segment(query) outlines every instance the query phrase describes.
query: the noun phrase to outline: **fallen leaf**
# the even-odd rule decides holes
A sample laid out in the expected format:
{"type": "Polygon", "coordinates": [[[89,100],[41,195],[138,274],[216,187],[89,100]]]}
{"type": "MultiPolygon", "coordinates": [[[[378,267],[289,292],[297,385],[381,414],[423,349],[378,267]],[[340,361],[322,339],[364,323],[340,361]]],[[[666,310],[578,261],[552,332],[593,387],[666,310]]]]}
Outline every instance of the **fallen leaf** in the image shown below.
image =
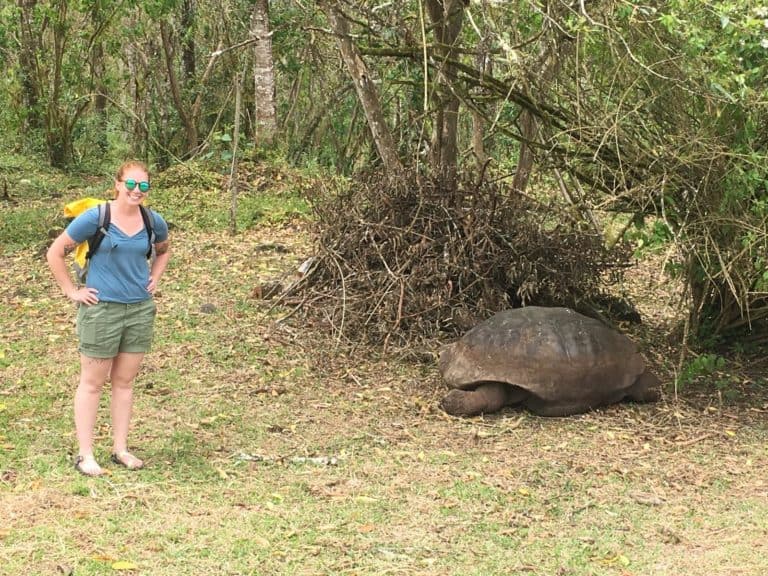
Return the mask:
{"type": "Polygon", "coordinates": [[[355,502],[366,503],[373,503],[377,502],[377,499],[372,497],[366,496],[359,496],[355,497],[355,502]]]}
{"type": "Polygon", "coordinates": [[[128,561],[117,561],[119,562],[114,562],[111,566],[112,569],[118,571],[125,571],[136,570],[137,566],[133,563],[128,561]]]}
{"type": "Polygon", "coordinates": [[[325,524],[317,527],[317,529],[321,532],[329,532],[333,531],[337,529],[337,526],[334,524],[325,524]]]}
{"type": "Polygon", "coordinates": [[[269,540],[260,536],[252,536],[252,541],[258,546],[262,548],[268,548],[272,545],[271,544],[269,540]]]}
{"type": "Polygon", "coordinates": [[[93,560],[101,562],[115,562],[116,560],[115,558],[107,555],[99,554],[101,555],[94,555],[92,558],[93,560]]]}

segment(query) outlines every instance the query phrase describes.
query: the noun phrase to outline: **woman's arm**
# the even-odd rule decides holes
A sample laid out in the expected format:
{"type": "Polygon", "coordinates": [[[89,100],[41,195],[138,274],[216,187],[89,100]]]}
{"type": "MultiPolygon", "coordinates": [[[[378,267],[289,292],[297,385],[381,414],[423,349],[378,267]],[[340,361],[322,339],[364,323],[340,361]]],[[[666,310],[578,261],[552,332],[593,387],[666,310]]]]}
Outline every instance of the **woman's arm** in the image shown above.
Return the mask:
{"type": "Polygon", "coordinates": [[[155,254],[156,256],[151,266],[149,283],[147,287],[147,291],[153,294],[167,266],[170,256],[169,248],[170,244],[169,240],[163,240],[165,241],[155,243],[155,254]]]}
{"type": "Polygon", "coordinates": [[[89,305],[94,304],[98,302],[97,290],[93,288],[77,288],[73,282],[65,259],[66,255],[74,250],[77,244],[65,231],[60,234],[49,248],[46,255],[47,261],[50,268],[57,283],[67,297],[76,302],[80,302],[89,305]]]}

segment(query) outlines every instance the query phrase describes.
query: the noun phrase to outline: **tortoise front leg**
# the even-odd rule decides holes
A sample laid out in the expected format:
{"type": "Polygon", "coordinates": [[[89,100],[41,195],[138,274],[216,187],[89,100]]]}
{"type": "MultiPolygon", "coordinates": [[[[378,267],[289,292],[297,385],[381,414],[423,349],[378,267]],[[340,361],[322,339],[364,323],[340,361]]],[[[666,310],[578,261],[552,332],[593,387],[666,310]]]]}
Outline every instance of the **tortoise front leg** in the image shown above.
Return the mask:
{"type": "Polygon", "coordinates": [[[644,373],[640,375],[635,383],[628,389],[626,397],[630,400],[637,402],[657,402],[660,398],[661,381],[656,376],[646,369],[644,373]]]}
{"type": "Polygon", "coordinates": [[[441,402],[442,409],[449,414],[459,416],[473,416],[485,413],[491,413],[499,411],[504,406],[522,401],[526,395],[524,391],[519,388],[496,382],[490,382],[482,384],[474,390],[453,390],[446,395],[441,402]]]}

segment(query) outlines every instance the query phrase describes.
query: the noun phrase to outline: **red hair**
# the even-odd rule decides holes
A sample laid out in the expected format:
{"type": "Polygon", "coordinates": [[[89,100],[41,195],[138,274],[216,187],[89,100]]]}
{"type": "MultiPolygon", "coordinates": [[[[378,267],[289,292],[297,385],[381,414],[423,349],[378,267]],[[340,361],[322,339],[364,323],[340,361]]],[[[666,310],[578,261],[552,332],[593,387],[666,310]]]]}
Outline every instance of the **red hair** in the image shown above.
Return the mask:
{"type": "MultiPolygon", "coordinates": [[[[118,169],[116,175],[116,180],[121,181],[126,171],[130,169],[136,168],[141,170],[145,172],[149,177],[149,170],[146,164],[140,161],[134,160],[130,160],[123,163],[118,169]]],[[[114,198],[117,198],[118,193],[117,189],[114,189],[114,198]]]]}

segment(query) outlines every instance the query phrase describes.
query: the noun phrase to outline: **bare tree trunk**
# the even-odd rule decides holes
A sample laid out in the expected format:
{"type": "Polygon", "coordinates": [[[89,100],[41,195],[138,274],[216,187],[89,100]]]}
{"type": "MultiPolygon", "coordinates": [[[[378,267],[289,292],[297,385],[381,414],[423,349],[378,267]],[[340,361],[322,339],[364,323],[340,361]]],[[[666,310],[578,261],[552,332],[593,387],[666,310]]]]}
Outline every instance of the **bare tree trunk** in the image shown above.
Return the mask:
{"type": "Polygon", "coordinates": [[[192,155],[197,148],[199,140],[197,127],[194,120],[188,112],[185,106],[174,65],[174,60],[175,52],[172,37],[172,33],[168,24],[164,21],[160,21],[160,29],[164,56],[165,57],[167,77],[170,87],[171,97],[185,131],[187,143],[187,152],[192,155]]]}
{"type": "MultiPolygon", "coordinates": [[[[488,160],[488,156],[486,152],[485,142],[487,125],[485,118],[477,110],[472,109],[471,113],[472,121],[472,148],[478,169],[482,171],[488,160]]],[[[492,68],[487,39],[483,38],[478,45],[478,51],[475,60],[475,68],[482,74],[492,74],[492,68]]]]}
{"type": "MultiPolygon", "coordinates": [[[[340,102],[345,95],[354,87],[349,83],[340,88],[336,93],[331,96],[321,110],[317,110],[312,114],[307,113],[303,123],[307,125],[301,140],[292,156],[294,161],[299,159],[309,147],[315,132],[323,119],[327,117],[327,109],[333,107],[340,102]]],[[[356,119],[358,109],[357,105],[354,110],[350,124],[350,132],[356,119]]],[[[345,146],[340,156],[342,163],[346,158],[346,153],[347,147],[345,146]]]]}
{"type": "MultiPolygon", "coordinates": [[[[532,144],[540,141],[539,124],[536,117],[529,109],[525,108],[521,112],[519,120],[519,126],[521,134],[520,147],[517,167],[512,184],[512,189],[519,192],[524,192],[533,169],[535,161],[534,148],[532,144]]],[[[560,52],[560,46],[556,39],[545,34],[536,67],[531,74],[537,78],[536,84],[538,93],[544,94],[557,73],[561,62],[565,55],[560,52]]]]}
{"type": "Polygon", "coordinates": [[[148,125],[147,84],[144,85],[146,65],[142,65],[142,55],[138,47],[128,42],[125,46],[126,56],[126,63],[129,74],[128,92],[132,107],[130,112],[131,131],[131,150],[133,155],[138,158],[146,158],[150,147],[149,142],[148,125]]]}
{"type": "Polygon", "coordinates": [[[325,8],[332,28],[338,39],[341,54],[355,86],[378,152],[387,173],[397,179],[402,179],[404,172],[404,168],[401,162],[390,130],[386,123],[381,107],[377,91],[359,51],[350,38],[346,20],[334,4],[326,4],[325,8]]]}
{"type": "Polygon", "coordinates": [[[277,133],[276,95],[271,35],[269,25],[268,0],[256,0],[253,7],[251,22],[251,35],[256,41],[253,48],[254,60],[255,129],[255,134],[257,142],[268,146],[272,144],[277,133]]]}
{"type": "Polygon", "coordinates": [[[70,120],[67,115],[66,110],[62,108],[61,99],[63,79],[63,65],[67,36],[68,0],[59,0],[56,6],[52,24],[53,38],[53,53],[50,86],[46,110],[45,125],[48,158],[51,166],[61,168],[70,163],[73,153],[72,136],[72,128],[76,119],[70,120]]]}
{"type": "Polygon", "coordinates": [[[107,88],[104,82],[106,72],[104,64],[104,56],[103,43],[98,39],[93,47],[91,59],[91,64],[94,80],[94,88],[95,94],[93,102],[94,112],[97,118],[98,133],[97,138],[97,145],[102,155],[106,153],[108,148],[107,135],[107,88]]]}
{"type": "Polygon", "coordinates": [[[517,192],[524,193],[532,171],[535,159],[533,149],[529,143],[538,141],[538,124],[535,115],[526,109],[521,112],[519,120],[521,136],[518,160],[516,169],[512,184],[512,189],[517,192]]]}
{"type": "Polygon", "coordinates": [[[194,34],[194,30],[196,15],[196,4],[195,0],[183,0],[182,7],[181,26],[183,35],[182,46],[182,62],[185,82],[190,82],[194,81],[196,70],[196,52],[194,34]]]}
{"type": "Polygon", "coordinates": [[[19,62],[22,92],[22,101],[26,110],[25,121],[25,128],[32,129],[39,129],[43,124],[39,106],[41,93],[39,73],[37,63],[37,56],[40,50],[37,35],[33,31],[33,12],[38,0],[18,0],[18,5],[20,9],[20,43],[19,62]]]}
{"type": "Polygon", "coordinates": [[[432,155],[435,171],[446,184],[450,185],[455,182],[458,159],[458,123],[459,99],[452,91],[452,86],[456,79],[456,72],[450,63],[455,57],[455,46],[463,24],[465,0],[427,0],[426,5],[433,24],[438,45],[436,53],[437,57],[443,59],[439,68],[438,79],[439,108],[432,138],[432,155]]]}
{"type": "Polygon", "coordinates": [[[237,232],[238,183],[238,161],[239,147],[240,125],[242,84],[240,74],[237,74],[235,78],[235,107],[232,152],[232,159],[229,182],[231,196],[230,219],[230,233],[234,236],[237,232]]]}
{"type": "Polygon", "coordinates": [[[93,101],[93,111],[96,117],[97,132],[96,137],[96,144],[102,156],[107,153],[108,148],[107,133],[107,87],[105,83],[106,72],[104,46],[101,36],[106,24],[100,3],[96,2],[91,9],[91,20],[94,31],[90,42],[91,48],[89,57],[91,76],[90,80],[94,94],[93,101]]]}

